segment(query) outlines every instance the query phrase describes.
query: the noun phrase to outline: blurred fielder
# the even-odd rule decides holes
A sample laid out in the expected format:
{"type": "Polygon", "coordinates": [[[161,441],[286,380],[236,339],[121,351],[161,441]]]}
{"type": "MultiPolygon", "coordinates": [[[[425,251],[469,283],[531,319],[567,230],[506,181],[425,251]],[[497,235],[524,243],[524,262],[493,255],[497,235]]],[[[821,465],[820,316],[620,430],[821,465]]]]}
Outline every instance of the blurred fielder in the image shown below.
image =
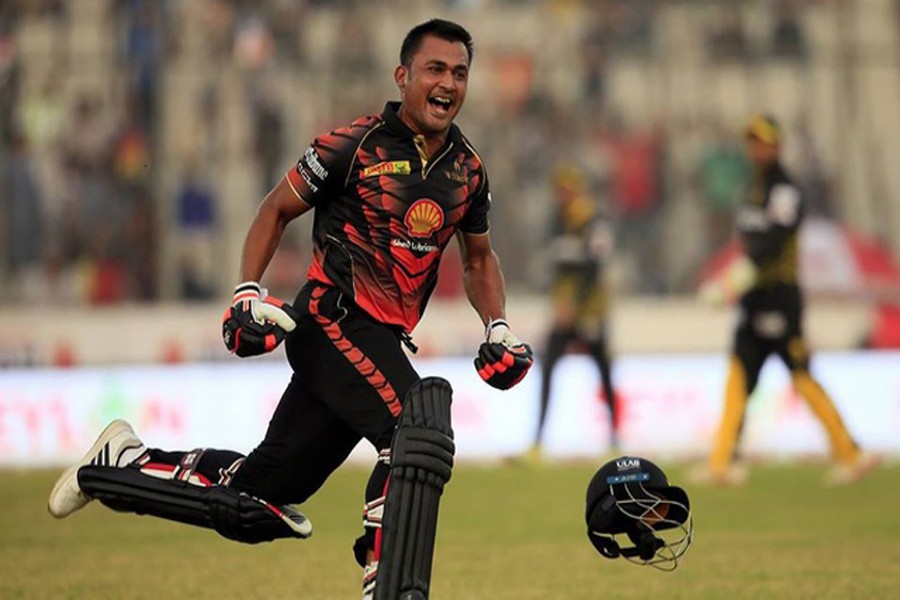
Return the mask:
{"type": "Polygon", "coordinates": [[[555,215],[549,249],[553,266],[553,277],[551,288],[553,319],[542,357],[542,380],[539,419],[533,445],[528,454],[533,459],[539,459],[541,440],[550,400],[554,369],[570,345],[577,344],[579,351],[587,352],[596,365],[600,376],[604,401],[609,409],[610,419],[610,444],[613,449],[618,448],[618,422],[607,341],[607,317],[609,310],[609,293],[604,276],[604,269],[612,254],[613,234],[610,223],[602,214],[594,198],[589,195],[584,173],[573,164],[559,165],[554,174],[555,215]]]}
{"type": "Polygon", "coordinates": [[[737,288],[743,290],[740,299],[740,320],[735,334],[725,391],[725,405],[705,476],[712,483],[734,485],[742,483],[746,473],[734,467],[733,462],[743,426],[748,396],[755,390],[764,361],[772,354],[777,354],[790,370],[793,387],[806,401],[827,432],[832,454],[836,464],[829,477],[829,483],[837,485],[851,483],[861,478],[879,463],[877,457],[862,453],[845,426],[830,397],[810,373],[810,354],[802,335],[802,299],[799,284],[799,229],[804,211],[803,197],[780,162],[781,134],[778,124],[771,117],[759,115],[752,118],[745,130],[747,151],[754,165],[754,172],[749,195],[738,211],[737,227],[746,257],[737,269],[732,269],[731,280],[739,280],[737,288]]]}
{"type": "Polygon", "coordinates": [[[230,539],[252,543],[283,537],[309,537],[312,523],[294,507],[314,494],[363,437],[380,453],[365,490],[364,531],[353,547],[356,559],[364,569],[364,596],[378,598],[425,598],[428,594],[439,495],[450,477],[454,452],[450,422],[451,385],[440,378],[419,378],[401,346],[416,351],[409,335],[420,319],[436,283],[441,254],[455,235],[462,251],[466,293],[487,331],[474,363],[478,373],[491,386],[507,390],[523,378],[533,362],[531,349],[515,337],[505,319],[505,283],[489,235],[490,190],[483,161],[453,121],[464,104],[473,52],[472,36],[456,23],[435,19],[413,28],[404,39],[394,76],[402,101],[388,102],[381,114],[359,118],[351,124],[316,138],[297,163],[263,200],[244,242],[240,282],[222,322],[225,345],[241,358],[271,351],[284,339],[293,375],[271,419],[265,438],[247,457],[229,450],[199,449],[184,453],[147,448],[126,422],[116,421],[106,429],[83,459],[63,473],[50,495],[49,511],[63,519],[96,498],[113,509],[151,515],[212,528],[230,539]],[[265,295],[258,285],[289,222],[314,209],[313,256],[307,280],[291,307],[265,295]]]}

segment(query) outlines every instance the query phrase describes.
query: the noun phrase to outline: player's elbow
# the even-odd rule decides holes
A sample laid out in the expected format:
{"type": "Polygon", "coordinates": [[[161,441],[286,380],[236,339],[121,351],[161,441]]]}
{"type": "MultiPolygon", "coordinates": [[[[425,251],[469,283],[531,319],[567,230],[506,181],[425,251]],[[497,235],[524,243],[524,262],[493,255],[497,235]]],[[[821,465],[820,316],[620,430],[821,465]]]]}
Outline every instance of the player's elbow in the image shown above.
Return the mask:
{"type": "Polygon", "coordinates": [[[468,253],[464,261],[463,267],[465,274],[469,276],[484,273],[490,272],[494,270],[499,270],[500,266],[499,258],[492,249],[487,249],[486,251],[474,253],[468,253]]]}

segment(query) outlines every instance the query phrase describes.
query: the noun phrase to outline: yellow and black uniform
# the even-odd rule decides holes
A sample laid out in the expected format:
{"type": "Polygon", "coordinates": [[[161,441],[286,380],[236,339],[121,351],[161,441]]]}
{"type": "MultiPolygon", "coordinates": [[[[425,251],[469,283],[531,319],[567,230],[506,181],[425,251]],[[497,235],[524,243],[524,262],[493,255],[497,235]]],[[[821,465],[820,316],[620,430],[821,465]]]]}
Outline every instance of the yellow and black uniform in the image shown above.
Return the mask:
{"type": "Polygon", "coordinates": [[[550,397],[553,369],[571,344],[576,344],[593,358],[600,372],[605,401],[611,413],[611,441],[613,446],[617,446],[617,423],[611,373],[611,364],[606,341],[606,323],[608,311],[609,296],[602,270],[612,250],[612,233],[610,224],[601,214],[593,197],[587,194],[581,172],[569,166],[558,170],[554,183],[558,202],[550,245],[554,274],[551,287],[554,320],[547,338],[542,363],[542,380],[539,419],[535,439],[536,448],[540,443],[550,397]]]}
{"type": "MultiPolygon", "coordinates": [[[[740,318],[735,335],[726,386],[725,407],[709,463],[711,475],[725,477],[732,462],[742,428],[748,396],[754,391],[765,360],[772,354],[777,354],[790,370],[794,388],[808,403],[827,431],[833,455],[840,464],[853,465],[859,457],[859,451],[828,395],[809,372],[809,352],[802,336],[803,303],[799,282],[799,229],[804,211],[803,197],[779,161],[757,164],[749,193],[737,215],[737,228],[745,253],[755,267],[755,283],[740,297],[740,318]]],[[[754,121],[748,128],[748,133],[769,144],[778,144],[777,132],[768,121],[754,121]]]]}

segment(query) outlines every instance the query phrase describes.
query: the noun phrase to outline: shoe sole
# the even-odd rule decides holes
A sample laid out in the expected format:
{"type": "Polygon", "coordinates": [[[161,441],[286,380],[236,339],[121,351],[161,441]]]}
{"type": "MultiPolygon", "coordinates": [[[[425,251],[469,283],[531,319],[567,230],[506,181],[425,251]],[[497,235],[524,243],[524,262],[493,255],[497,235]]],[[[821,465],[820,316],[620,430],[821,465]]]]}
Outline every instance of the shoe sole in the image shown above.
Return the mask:
{"type": "Polygon", "coordinates": [[[122,428],[132,429],[130,425],[125,420],[118,419],[113,421],[102,431],[88,451],[73,465],[66,469],[56,482],[48,499],[47,508],[49,513],[56,518],[61,519],[80,509],[76,509],[64,515],[59,515],[53,512],[51,506],[53,498],[57,496],[70,477],[76,476],[78,469],[90,463],[90,460],[98,454],[106,443],[111,438],[122,428]]]}

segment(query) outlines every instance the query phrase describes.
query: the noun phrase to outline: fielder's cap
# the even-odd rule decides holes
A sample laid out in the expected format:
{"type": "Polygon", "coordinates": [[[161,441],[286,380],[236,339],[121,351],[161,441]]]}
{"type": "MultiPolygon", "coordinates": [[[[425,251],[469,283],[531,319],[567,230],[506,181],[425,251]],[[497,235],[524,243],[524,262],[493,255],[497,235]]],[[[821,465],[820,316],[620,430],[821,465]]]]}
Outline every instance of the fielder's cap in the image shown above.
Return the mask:
{"type": "Polygon", "coordinates": [[[622,456],[603,465],[595,474],[588,487],[586,501],[586,522],[594,530],[612,534],[626,532],[633,524],[626,513],[612,510],[604,496],[610,493],[616,502],[638,501],[652,505],[662,500],[668,505],[666,522],[659,525],[654,529],[671,528],[683,523],[689,518],[690,504],[687,494],[682,488],[670,485],[664,472],[656,465],[644,457],[622,456]]]}
{"type": "Polygon", "coordinates": [[[781,137],[780,127],[775,119],[769,115],[757,114],[752,117],[748,122],[745,128],[745,136],[755,138],[767,144],[774,145],[780,143],[781,137]]]}
{"type": "Polygon", "coordinates": [[[586,185],[586,177],[584,171],[573,163],[561,163],[554,168],[553,175],[553,182],[556,186],[572,190],[582,190],[586,185]]]}

